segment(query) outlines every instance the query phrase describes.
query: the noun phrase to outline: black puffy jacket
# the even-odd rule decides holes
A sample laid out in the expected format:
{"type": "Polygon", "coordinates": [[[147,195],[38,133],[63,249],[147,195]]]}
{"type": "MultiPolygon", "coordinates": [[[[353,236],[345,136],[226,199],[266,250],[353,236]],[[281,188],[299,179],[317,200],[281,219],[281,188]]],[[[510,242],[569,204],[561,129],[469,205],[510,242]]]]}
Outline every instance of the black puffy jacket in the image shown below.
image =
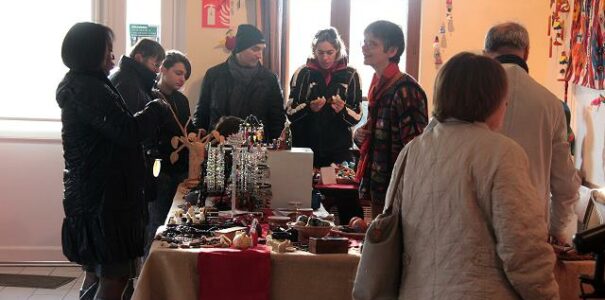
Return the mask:
{"type": "Polygon", "coordinates": [[[200,98],[195,111],[194,122],[196,128],[213,129],[220,117],[225,116],[235,116],[244,119],[251,113],[263,122],[266,137],[269,141],[279,137],[284,127],[285,118],[284,103],[281,88],[275,74],[265,67],[260,66],[259,72],[246,89],[246,94],[233,97],[232,93],[235,80],[229,70],[228,61],[211,68],[207,71],[202,83],[200,98]],[[228,103],[231,99],[237,99],[232,103],[228,103]]]}
{"type": "Polygon", "coordinates": [[[62,242],[64,255],[71,261],[81,264],[114,263],[138,257],[143,254],[144,238],[144,230],[146,223],[146,211],[143,190],[143,178],[144,166],[141,140],[160,124],[160,120],[165,120],[170,116],[165,104],[155,101],[149,103],[147,107],[135,117],[128,111],[124,102],[114,87],[103,73],[95,73],[70,71],[58,86],[56,98],[61,109],[63,150],[65,163],[64,178],[64,194],[63,203],[65,215],[62,228],[62,242]]]}
{"type": "MultiPolygon", "coordinates": [[[[144,109],[145,105],[156,98],[152,91],[157,74],[150,70],[144,65],[131,58],[123,55],[120,60],[118,70],[109,76],[110,80],[120,94],[130,112],[134,114],[144,109]]],[[[157,193],[157,179],[152,176],[151,168],[155,159],[158,158],[157,140],[152,139],[143,141],[143,146],[146,153],[146,167],[148,171],[146,173],[145,183],[146,201],[150,202],[155,201],[157,193]]]]}
{"type": "Polygon", "coordinates": [[[147,68],[147,67],[131,58],[123,55],[119,63],[119,69],[110,76],[110,80],[119,92],[131,113],[135,113],[143,109],[148,102],[155,98],[152,93],[152,89],[154,85],[157,74],[147,68]]]}

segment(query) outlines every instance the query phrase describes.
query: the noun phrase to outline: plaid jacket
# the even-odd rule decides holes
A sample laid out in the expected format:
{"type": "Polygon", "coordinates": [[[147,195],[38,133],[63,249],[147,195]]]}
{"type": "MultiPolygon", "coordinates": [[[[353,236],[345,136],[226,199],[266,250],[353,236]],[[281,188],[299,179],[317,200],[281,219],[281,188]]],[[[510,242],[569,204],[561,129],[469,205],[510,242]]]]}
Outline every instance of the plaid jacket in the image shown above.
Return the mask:
{"type": "Polygon", "coordinates": [[[370,199],[374,205],[384,205],[385,197],[392,170],[399,153],[407,143],[420,134],[428,123],[427,98],[425,92],[411,76],[403,73],[403,76],[377,99],[375,105],[369,109],[369,117],[376,120],[374,129],[371,133],[373,139],[370,147],[368,167],[360,183],[360,199],[370,199]]]}

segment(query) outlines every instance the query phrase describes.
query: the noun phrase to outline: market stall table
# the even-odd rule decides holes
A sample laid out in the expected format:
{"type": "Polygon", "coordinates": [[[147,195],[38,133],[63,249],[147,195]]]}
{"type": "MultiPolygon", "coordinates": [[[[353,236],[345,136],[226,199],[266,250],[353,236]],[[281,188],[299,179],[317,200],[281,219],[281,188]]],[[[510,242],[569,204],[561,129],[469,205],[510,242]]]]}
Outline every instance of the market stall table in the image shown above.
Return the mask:
{"type": "MultiPolygon", "coordinates": [[[[351,291],[360,254],[331,254],[317,255],[302,251],[282,254],[271,253],[271,299],[351,299],[351,291]]],[[[149,254],[139,276],[132,299],[199,299],[199,275],[197,265],[198,256],[202,249],[173,249],[162,247],[160,241],[154,241],[149,254]]],[[[179,205],[184,203],[183,194],[177,193],[174,199],[170,215],[179,205]]],[[[249,270],[250,274],[254,274],[254,270],[249,270]]]]}
{"type": "MultiPolygon", "coordinates": [[[[360,257],[358,253],[352,251],[348,254],[327,254],[317,255],[302,251],[282,254],[271,253],[271,299],[286,299],[290,300],[305,299],[350,299],[357,266],[360,257]]],[[[159,241],[155,241],[140,274],[132,299],[138,300],[155,299],[168,299],[199,300],[199,277],[197,260],[201,249],[173,249],[161,247],[159,241]]],[[[562,299],[579,299],[579,274],[592,274],[594,267],[594,261],[558,261],[555,268],[555,276],[559,284],[562,299]]],[[[182,194],[176,194],[173,209],[179,204],[183,203],[182,194]]],[[[255,270],[248,270],[253,275],[255,270]]]]}

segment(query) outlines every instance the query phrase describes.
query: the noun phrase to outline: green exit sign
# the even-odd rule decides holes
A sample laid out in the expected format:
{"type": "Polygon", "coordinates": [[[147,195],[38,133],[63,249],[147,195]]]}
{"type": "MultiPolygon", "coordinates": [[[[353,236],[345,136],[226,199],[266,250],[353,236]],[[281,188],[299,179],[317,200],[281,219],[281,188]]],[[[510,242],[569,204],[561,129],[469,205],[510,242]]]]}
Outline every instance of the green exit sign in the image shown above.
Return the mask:
{"type": "Polygon", "coordinates": [[[129,24],[129,34],[132,47],[136,42],[142,38],[149,38],[159,42],[158,27],[157,25],[141,24],[129,24]]]}

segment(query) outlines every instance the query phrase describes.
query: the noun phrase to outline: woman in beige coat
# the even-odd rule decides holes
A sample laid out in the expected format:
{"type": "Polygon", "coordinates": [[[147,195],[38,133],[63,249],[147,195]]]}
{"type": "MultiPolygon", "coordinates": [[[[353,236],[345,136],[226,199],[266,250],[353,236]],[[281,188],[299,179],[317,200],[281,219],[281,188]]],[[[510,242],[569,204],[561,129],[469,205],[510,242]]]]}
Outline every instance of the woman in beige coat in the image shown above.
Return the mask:
{"type": "Polygon", "coordinates": [[[403,180],[396,182],[391,181],[390,190],[399,185],[400,193],[394,197],[402,197],[403,255],[403,271],[399,299],[558,299],[558,287],[553,274],[555,258],[552,248],[547,242],[547,232],[542,209],[538,204],[538,196],[528,177],[528,160],[522,148],[510,139],[493,131],[501,126],[507,103],[507,89],[506,76],[499,63],[489,58],[469,53],[460,53],[449,60],[441,69],[436,79],[434,101],[434,118],[424,132],[408,145],[399,157],[394,169],[394,175],[402,167],[403,153],[408,153],[403,180]]]}

